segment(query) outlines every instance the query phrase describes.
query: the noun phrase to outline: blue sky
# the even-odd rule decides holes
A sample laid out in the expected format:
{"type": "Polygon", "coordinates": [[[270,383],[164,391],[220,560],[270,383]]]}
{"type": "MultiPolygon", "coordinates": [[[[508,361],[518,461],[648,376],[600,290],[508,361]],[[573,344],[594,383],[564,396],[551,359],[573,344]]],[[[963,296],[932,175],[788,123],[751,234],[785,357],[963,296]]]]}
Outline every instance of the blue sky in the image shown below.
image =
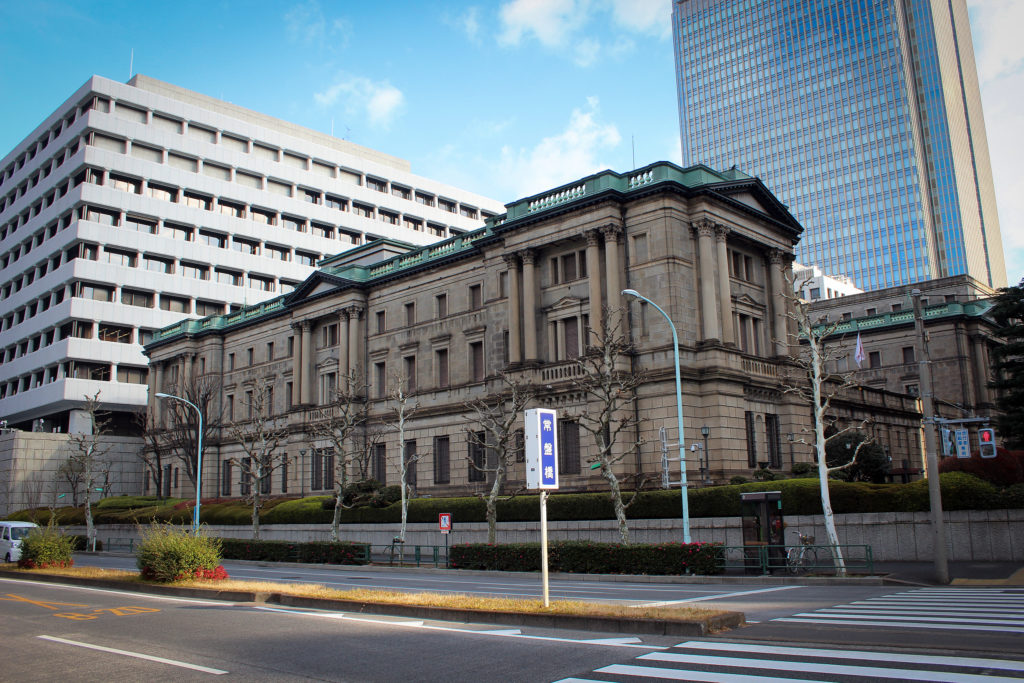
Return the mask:
{"type": "MultiPolygon", "coordinates": [[[[7,104],[0,109],[0,155],[5,154],[93,74],[125,82],[129,69],[362,144],[410,160],[414,172],[508,202],[605,168],[622,171],[661,159],[680,162],[669,0],[567,0],[332,2],[184,1],[172,2],[13,1],[0,3],[0,89],[7,104]]],[[[969,0],[1010,283],[1024,277],[1024,178],[1019,160],[1024,140],[1024,43],[1014,33],[1024,22],[1024,4],[1015,0],[969,0]]]]}

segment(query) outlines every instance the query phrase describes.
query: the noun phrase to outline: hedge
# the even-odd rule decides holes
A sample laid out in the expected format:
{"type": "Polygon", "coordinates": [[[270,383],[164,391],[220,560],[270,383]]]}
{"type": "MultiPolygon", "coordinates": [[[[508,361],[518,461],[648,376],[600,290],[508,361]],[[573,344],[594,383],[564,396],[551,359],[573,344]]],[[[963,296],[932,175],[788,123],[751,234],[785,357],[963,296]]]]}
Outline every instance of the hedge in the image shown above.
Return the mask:
{"type": "Polygon", "coordinates": [[[368,544],[349,542],[311,542],[261,541],[221,538],[222,555],[226,559],[251,560],[277,562],[296,562],[322,564],[343,564],[347,565],[368,564],[369,548],[368,544]]]}
{"type": "MultiPolygon", "coordinates": [[[[671,575],[689,573],[706,575],[720,573],[724,570],[719,558],[720,543],[672,543],[627,545],[578,541],[549,543],[548,562],[549,570],[571,573],[671,575]]],[[[540,571],[541,559],[540,544],[535,543],[497,545],[483,544],[458,544],[450,548],[449,555],[451,568],[507,571],[540,571]]]]}
{"type": "MultiPolygon", "coordinates": [[[[776,490],[781,492],[784,515],[812,515],[822,513],[818,478],[754,482],[689,490],[690,517],[739,517],[741,492],[776,490]]],[[[926,480],[903,484],[878,484],[829,480],[832,509],[836,513],[928,511],[929,507],[926,480]]],[[[948,472],[941,475],[943,506],[945,510],[996,509],[1024,509],[1024,483],[1002,488],[964,472],[948,472]]],[[[173,499],[173,504],[155,505],[150,497],[124,497],[98,503],[94,521],[103,524],[131,524],[155,521],[186,525],[192,520],[192,501],[173,499]],[[121,507],[133,501],[142,507],[121,507]]],[[[261,524],[329,524],[333,517],[333,496],[313,496],[305,498],[268,498],[261,513],[261,524]]],[[[553,521],[614,520],[613,507],[607,492],[554,494],[549,497],[548,518],[553,521]]],[[[408,522],[436,524],[440,512],[451,513],[456,523],[485,522],[484,500],[476,497],[412,499],[409,504],[408,522]]],[[[680,491],[659,489],[641,492],[626,512],[629,519],[677,518],[681,513],[680,491]]],[[[201,505],[202,524],[250,525],[252,508],[242,499],[213,499],[201,505]]],[[[384,507],[361,507],[341,509],[341,524],[392,524],[401,522],[400,502],[384,507]]],[[[498,502],[497,517],[500,522],[536,522],[540,511],[537,495],[521,495],[498,502]]],[[[7,519],[47,524],[51,513],[45,507],[13,513],[7,519]]],[[[84,525],[83,509],[67,507],[56,510],[57,525],[84,525]]],[[[625,493],[627,502],[633,493],[625,493]]]]}

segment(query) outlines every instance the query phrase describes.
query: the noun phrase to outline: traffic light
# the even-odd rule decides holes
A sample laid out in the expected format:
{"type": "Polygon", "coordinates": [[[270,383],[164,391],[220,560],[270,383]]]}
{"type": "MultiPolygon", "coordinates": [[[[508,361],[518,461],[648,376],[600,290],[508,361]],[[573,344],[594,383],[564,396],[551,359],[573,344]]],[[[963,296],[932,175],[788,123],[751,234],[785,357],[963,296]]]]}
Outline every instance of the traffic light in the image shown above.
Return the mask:
{"type": "Polygon", "coordinates": [[[993,428],[983,428],[979,430],[979,445],[980,457],[985,458],[995,458],[997,454],[993,428]]]}

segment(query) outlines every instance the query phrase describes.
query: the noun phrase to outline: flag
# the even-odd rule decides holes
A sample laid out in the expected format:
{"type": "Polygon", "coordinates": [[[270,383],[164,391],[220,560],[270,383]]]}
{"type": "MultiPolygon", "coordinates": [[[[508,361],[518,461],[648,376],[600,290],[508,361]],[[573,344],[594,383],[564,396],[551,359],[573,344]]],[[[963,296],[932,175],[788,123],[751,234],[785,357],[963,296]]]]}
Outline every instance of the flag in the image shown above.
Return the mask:
{"type": "Polygon", "coordinates": [[[858,332],[855,351],[854,358],[857,364],[858,368],[860,368],[862,363],[866,358],[866,356],[860,332],[858,332]]]}

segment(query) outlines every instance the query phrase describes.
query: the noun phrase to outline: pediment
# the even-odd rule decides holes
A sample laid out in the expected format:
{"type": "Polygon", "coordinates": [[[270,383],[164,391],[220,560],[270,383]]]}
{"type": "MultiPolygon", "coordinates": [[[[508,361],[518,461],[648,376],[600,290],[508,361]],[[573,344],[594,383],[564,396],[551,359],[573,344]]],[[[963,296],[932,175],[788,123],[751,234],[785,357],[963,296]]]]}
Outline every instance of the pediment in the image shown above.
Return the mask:
{"type": "Polygon", "coordinates": [[[290,307],[312,298],[318,298],[334,292],[340,293],[353,287],[356,283],[350,280],[320,271],[316,271],[285,298],[285,305],[290,307]]]}
{"type": "Polygon", "coordinates": [[[732,195],[733,199],[742,203],[760,212],[768,214],[771,214],[771,209],[765,206],[753,193],[747,192],[743,192],[732,195]]]}
{"type": "Polygon", "coordinates": [[[564,297],[553,304],[544,308],[547,311],[555,311],[567,309],[577,309],[583,305],[583,300],[578,297],[573,297],[564,297]]]}
{"type": "Polygon", "coordinates": [[[762,302],[759,302],[746,293],[744,293],[733,297],[733,301],[737,304],[742,304],[750,306],[760,306],[762,302]]]}

